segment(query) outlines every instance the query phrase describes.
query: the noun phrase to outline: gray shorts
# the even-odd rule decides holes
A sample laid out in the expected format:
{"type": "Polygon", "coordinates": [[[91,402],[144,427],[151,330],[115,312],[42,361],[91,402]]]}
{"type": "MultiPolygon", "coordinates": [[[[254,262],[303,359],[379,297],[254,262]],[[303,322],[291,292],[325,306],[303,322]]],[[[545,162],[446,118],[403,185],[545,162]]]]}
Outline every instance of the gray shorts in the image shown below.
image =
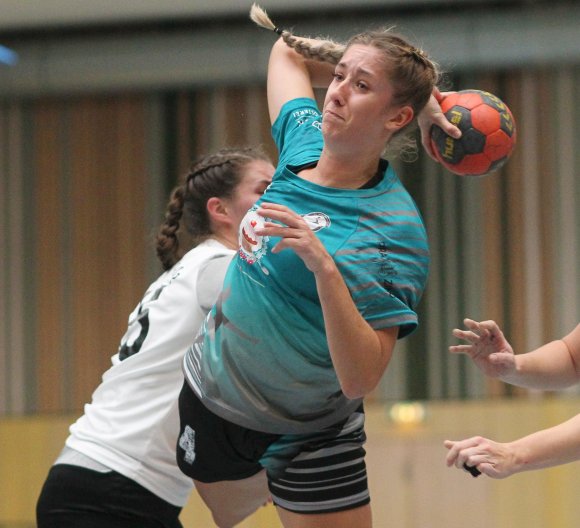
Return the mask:
{"type": "Polygon", "coordinates": [[[177,446],[177,461],[182,473],[202,482],[245,479],[266,468],[270,492],[276,505],[290,511],[306,514],[325,513],[354,509],[370,502],[363,445],[366,439],[364,428],[364,411],[362,406],[345,420],[318,432],[310,434],[278,435],[251,430],[225,420],[208,410],[185,382],[179,398],[181,428],[177,446]]]}

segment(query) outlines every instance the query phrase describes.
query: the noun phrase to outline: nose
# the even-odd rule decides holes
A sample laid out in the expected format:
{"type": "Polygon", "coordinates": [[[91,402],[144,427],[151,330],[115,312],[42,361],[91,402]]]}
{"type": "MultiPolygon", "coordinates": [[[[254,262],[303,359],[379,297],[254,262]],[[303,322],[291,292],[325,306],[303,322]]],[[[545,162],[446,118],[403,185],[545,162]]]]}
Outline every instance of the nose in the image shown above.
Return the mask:
{"type": "Polygon", "coordinates": [[[337,82],[333,83],[333,84],[329,90],[328,94],[333,102],[337,105],[340,106],[344,105],[347,95],[347,83],[343,81],[341,82],[337,82]]]}

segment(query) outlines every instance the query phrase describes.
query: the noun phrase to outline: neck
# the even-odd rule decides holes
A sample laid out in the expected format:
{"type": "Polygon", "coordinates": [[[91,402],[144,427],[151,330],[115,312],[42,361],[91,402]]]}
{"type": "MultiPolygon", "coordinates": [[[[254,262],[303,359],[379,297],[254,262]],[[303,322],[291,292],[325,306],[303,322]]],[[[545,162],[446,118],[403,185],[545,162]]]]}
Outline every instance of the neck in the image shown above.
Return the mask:
{"type": "Polygon", "coordinates": [[[379,163],[380,157],[375,155],[369,156],[362,155],[354,157],[333,156],[324,150],[316,167],[307,171],[303,171],[302,176],[314,183],[325,186],[339,188],[348,188],[355,189],[359,188],[372,178],[376,174],[379,163]]]}
{"type": "Polygon", "coordinates": [[[237,250],[238,248],[238,240],[236,235],[232,233],[213,233],[210,237],[221,243],[225,246],[230,249],[237,250]]]}

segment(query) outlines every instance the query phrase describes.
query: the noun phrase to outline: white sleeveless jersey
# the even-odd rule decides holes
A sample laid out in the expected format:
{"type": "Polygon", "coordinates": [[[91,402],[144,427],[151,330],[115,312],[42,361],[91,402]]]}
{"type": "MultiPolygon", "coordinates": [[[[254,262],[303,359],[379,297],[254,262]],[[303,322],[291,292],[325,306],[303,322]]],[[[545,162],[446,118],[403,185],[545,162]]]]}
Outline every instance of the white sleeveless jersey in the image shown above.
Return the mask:
{"type": "Polygon", "coordinates": [[[224,275],[234,252],[211,238],[190,251],[171,269],[161,275],[147,290],[142,300],[130,315],[127,331],[121,342],[118,353],[112,357],[112,366],[104,373],[101,383],[93,394],[91,403],[84,406],[84,414],[71,426],[66,445],[135,481],[166,501],[177,506],[184,506],[193,486],[192,480],[180,471],[175,462],[175,449],[179,428],[178,395],[183,384],[182,359],[221,290],[224,275]]]}

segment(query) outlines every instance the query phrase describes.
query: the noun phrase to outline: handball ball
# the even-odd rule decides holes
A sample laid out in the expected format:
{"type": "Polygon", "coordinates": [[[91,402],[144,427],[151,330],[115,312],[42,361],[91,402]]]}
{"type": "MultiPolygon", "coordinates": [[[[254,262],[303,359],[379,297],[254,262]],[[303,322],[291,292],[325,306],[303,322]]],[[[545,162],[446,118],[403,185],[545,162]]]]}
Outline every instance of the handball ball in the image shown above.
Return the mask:
{"type": "Polygon", "coordinates": [[[516,125],[513,115],[505,103],[493,94],[479,90],[464,90],[449,94],[439,102],[447,119],[461,130],[463,136],[458,139],[451,138],[440,127],[433,125],[431,132],[431,142],[437,158],[443,166],[453,173],[459,175],[480,176],[499,169],[510,157],[516,141],[516,125]]]}

